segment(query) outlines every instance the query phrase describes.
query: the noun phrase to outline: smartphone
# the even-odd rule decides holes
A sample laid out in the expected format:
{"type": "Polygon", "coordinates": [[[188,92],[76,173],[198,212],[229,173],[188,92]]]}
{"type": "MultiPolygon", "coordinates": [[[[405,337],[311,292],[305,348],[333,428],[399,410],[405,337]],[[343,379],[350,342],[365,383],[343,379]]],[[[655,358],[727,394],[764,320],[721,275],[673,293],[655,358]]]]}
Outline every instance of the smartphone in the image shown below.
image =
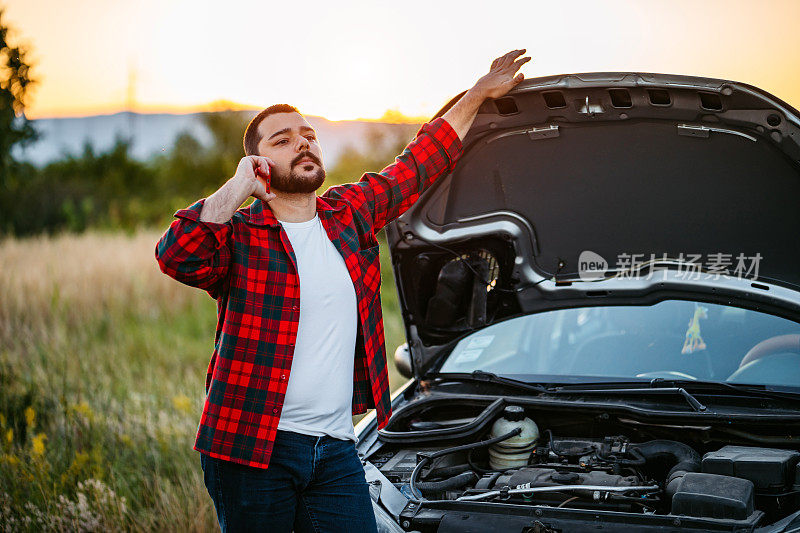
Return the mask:
{"type": "Polygon", "coordinates": [[[265,173],[262,168],[259,166],[255,168],[256,176],[264,181],[265,185],[266,193],[269,194],[270,192],[270,172],[265,173]]]}

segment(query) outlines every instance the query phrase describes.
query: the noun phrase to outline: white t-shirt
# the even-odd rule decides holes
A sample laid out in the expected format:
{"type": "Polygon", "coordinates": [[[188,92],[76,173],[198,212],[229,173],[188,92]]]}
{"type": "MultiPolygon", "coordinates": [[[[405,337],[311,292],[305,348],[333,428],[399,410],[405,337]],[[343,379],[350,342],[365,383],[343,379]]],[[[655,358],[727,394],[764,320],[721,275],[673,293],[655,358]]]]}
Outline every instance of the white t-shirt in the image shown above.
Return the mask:
{"type": "Polygon", "coordinates": [[[342,256],[330,240],[317,214],[312,220],[296,223],[280,221],[294,250],[299,275],[300,293],[299,325],[286,394],[278,425],[279,429],[319,436],[326,434],[336,438],[356,440],[352,420],[352,402],[355,347],[357,331],[357,306],[355,289],[342,256]]]}

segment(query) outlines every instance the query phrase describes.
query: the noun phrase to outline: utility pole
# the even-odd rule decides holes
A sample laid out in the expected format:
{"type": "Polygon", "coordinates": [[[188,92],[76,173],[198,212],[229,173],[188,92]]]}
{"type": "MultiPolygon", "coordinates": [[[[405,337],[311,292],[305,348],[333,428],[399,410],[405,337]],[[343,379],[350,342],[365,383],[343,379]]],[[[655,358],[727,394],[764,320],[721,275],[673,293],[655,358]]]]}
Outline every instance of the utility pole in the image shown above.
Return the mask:
{"type": "Polygon", "coordinates": [[[134,137],[136,114],[136,109],[137,105],[136,100],[136,91],[137,69],[135,62],[132,58],[129,58],[128,65],[128,80],[126,96],[126,109],[128,116],[128,141],[132,146],[134,141],[134,137]]]}

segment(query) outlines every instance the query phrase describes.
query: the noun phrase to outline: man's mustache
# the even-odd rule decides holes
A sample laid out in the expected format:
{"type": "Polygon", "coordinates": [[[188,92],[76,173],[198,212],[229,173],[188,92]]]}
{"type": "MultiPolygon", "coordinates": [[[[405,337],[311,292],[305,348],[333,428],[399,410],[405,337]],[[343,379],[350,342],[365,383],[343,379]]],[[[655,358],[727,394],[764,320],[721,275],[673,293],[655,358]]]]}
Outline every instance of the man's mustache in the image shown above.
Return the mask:
{"type": "Polygon", "coordinates": [[[291,165],[293,167],[303,159],[308,158],[321,167],[321,162],[315,155],[307,151],[300,154],[292,160],[291,165]]]}

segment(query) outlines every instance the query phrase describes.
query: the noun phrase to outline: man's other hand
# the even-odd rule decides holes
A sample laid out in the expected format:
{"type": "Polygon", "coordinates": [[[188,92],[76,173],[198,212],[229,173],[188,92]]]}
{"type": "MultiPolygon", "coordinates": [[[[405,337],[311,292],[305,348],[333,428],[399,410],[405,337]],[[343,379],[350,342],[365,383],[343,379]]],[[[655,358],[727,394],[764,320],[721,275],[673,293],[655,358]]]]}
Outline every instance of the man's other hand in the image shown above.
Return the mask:
{"type": "Polygon", "coordinates": [[[475,85],[475,90],[486,98],[498,98],[503,96],[524,79],[523,73],[516,74],[523,64],[528,62],[531,58],[527,56],[521,57],[527,50],[522,49],[512,51],[494,60],[491,65],[489,72],[478,80],[475,85]]]}

